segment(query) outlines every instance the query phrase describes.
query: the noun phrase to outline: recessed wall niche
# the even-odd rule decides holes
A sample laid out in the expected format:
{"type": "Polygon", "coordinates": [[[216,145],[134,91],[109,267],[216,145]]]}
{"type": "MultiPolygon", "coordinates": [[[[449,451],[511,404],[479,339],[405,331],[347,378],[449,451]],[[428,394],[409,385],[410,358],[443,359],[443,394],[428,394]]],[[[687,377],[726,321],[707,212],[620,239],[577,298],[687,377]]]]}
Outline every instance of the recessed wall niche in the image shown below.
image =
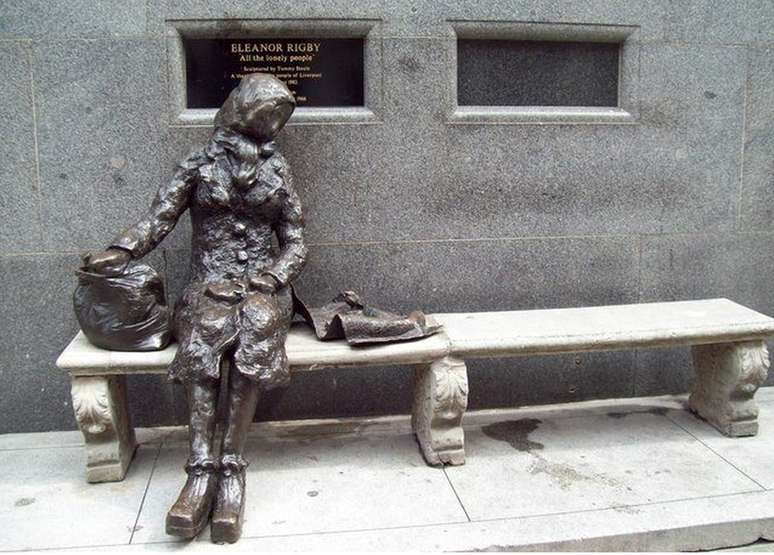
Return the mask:
{"type": "Polygon", "coordinates": [[[512,123],[563,124],[584,123],[601,124],[636,123],[638,118],[639,43],[636,39],[639,28],[635,26],[612,25],[512,22],[450,21],[457,39],[450,48],[454,76],[450,98],[455,98],[448,123],[512,123]]]}
{"type": "Polygon", "coordinates": [[[297,108],[289,123],[378,123],[381,98],[381,80],[368,77],[381,74],[382,56],[378,30],[380,21],[372,20],[167,20],[168,30],[167,37],[170,109],[173,115],[173,125],[211,125],[217,110],[244,74],[260,71],[273,74],[285,82],[297,98],[297,108]]]}
{"type": "Polygon", "coordinates": [[[569,106],[618,107],[619,43],[460,39],[457,44],[458,84],[457,96],[459,105],[514,106],[569,106]]]}

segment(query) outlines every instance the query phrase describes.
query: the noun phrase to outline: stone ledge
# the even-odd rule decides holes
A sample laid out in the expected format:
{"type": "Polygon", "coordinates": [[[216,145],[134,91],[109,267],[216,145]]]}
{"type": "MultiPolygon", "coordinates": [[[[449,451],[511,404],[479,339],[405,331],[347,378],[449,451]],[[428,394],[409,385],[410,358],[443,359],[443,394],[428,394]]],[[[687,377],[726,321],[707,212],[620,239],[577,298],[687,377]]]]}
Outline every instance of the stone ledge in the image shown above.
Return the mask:
{"type": "Polygon", "coordinates": [[[774,490],[716,497],[553,515],[418,527],[408,529],[380,530],[242,539],[241,549],[259,550],[328,551],[344,550],[415,551],[612,551],[694,551],[746,545],[761,539],[774,540],[774,490]]]}

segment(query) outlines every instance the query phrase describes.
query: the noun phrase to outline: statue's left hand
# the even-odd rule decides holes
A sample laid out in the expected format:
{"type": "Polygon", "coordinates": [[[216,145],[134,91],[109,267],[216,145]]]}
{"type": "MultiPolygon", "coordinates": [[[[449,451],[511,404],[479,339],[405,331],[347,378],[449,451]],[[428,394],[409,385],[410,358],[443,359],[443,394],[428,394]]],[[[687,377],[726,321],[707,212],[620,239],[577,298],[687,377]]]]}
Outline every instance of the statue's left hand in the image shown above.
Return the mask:
{"type": "Polygon", "coordinates": [[[250,278],[249,283],[251,289],[266,294],[271,294],[276,292],[278,284],[274,278],[266,274],[264,274],[257,277],[250,278]]]}
{"type": "Polygon", "coordinates": [[[88,253],[83,256],[83,261],[86,268],[92,272],[108,276],[114,276],[119,275],[124,272],[131,259],[131,253],[122,249],[111,248],[105,251],[97,253],[88,253]]]}

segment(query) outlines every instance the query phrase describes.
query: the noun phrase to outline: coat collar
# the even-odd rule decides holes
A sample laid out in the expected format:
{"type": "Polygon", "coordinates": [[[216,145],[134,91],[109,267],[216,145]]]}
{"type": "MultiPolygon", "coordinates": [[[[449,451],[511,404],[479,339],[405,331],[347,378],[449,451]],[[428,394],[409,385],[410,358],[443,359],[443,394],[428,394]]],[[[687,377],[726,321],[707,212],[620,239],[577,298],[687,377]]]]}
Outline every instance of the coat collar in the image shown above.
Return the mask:
{"type": "Polygon", "coordinates": [[[241,160],[253,160],[257,161],[258,157],[265,158],[269,158],[277,151],[277,144],[273,141],[268,141],[259,145],[254,140],[247,136],[231,129],[221,127],[216,129],[207,148],[207,154],[212,158],[227,152],[233,154],[237,158],[241,160]]]}

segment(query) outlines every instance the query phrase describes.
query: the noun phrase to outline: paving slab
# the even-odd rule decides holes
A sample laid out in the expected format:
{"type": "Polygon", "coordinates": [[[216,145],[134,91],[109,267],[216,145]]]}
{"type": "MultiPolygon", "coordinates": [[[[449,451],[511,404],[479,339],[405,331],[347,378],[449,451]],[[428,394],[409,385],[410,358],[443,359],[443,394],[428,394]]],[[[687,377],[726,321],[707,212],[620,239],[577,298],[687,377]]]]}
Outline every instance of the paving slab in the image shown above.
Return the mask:
{"type": "Polygon", "coordinates": [[[466,429],[466,465],[446,468],[450,480],[472,520],[518,517],[618,507],[761,490],[760,486],[732,467],[697,440],[663,416],[664,409],[656,409],[652,412],[610,412],[603,416],[550,419],[523,417],[466,429]]]}
{"type": "Polygon", "coordinates": [[[6,470],[0,477],[0,515],[3,525],[0,541],[0,550],[13,550],[91,546],[122,543],[128,544],[159,446],[140,446],[137,452],[135,460],[123,482],[109,483],[95,485],[86,483],[83,470],[85,453],[80,447],[8,450],[0,452],[0,467],[6,470]]]}
{"type": "MultiPolygon", "coordinates": [[[[288,439],[252,437],[245,455],[251,463],[247,476],[247,502],[243,536],[247,537],[425,525],[440,523],[466,522],[467,519],[442,469],[427,467],[420,455],[414,437],[408,434],[337,434],[325,436],[310,436],[288,439]]],[[[132,543],[170,541],[164,530],[164,515],[174,501],[184,481],[182,466],[188,454],[185,442],[171,442],[163,447],[132,543]]],[[[199,538],[206,542],[210,534],[207,529],[199,538]]]]}
{"type": "Polygon", "coordinates": [[[774,465],[771,460],[774,455],[774,401],[759,401],[759,431],[757,436],[741,438],[729,438],[718,433],[715,428],[690,413],[683,411],[669,411],[668,417],[695,437],[714,452],[766,489],[774,489],[774,465]]]}
{"type": "MultiPolygon", "coordinates": [[[[55,449],[61,447],[75,447],[84,445],[83,435],[80,431],[75,430],[71,431],[0,434],[0,451],[6,450],[29,449],[55,449]]],[[[180,427],[158,427],[156,428],[136,428],[136,437],[139,444],[157,443],[170,434],[175,433],[186,432],[180,427]]]]}
{"type": "Polygon", "coordinates": [[[774,387],[763,387],[758,390],[755,396],[759,403],[774,403],[774,387]]]}
{"type": "Polygon", "coordinates": [[[83,436],[80,431],[65,431],[61,432],[18,433],[4,434],[0,435],[0,450],[37,449],[53,449],[61,447],[75,447],[84,445],[83,436]]]}

